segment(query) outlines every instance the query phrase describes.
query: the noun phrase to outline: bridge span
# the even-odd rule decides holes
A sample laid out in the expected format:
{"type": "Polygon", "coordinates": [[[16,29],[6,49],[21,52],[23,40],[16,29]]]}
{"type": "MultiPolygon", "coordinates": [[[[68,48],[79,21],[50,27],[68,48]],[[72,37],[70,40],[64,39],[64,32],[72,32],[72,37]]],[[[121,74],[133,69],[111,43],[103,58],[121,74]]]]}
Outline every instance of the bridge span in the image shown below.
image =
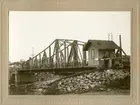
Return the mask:
{"type": "MultiPolygon", "coordinates": [[[[71,68],[82,68],[86,66],[87,64],[86,51],[83,51],[83,48],[85,44],[85,42],[80,41],[76,40],[60,39],[56,39],[46,48],[35,56],[31,58],[31,56],[27,61],[23,63],[21,71],[26,70],[49,70],[47,71],[59,68],[64,69],[66,68],[70,69],[71,68]]],[[[59,70],[61,69],[57,69],[59,70]]]]}
{"type": "Polygon", "coordinates": [[[35,81],[35,77],[33,74],[33,73],[40,72],[51,72],[56,74],[67,73],[65,74],[79,72],[90,70],[94,70],[95,68],[96,67],[91,67],[87,66],[86,50],[85,52],[83,49],[86,43],[81,41],[76,40],[60,39],[56,39],[46,48],[39,53],[33,57],[32,58],[30,57],[27,61],[23,62],[22,67],[22,68],[16,71],[15,77],[15,81],[17,84],[22,83],[26,83],[35,81]]]}

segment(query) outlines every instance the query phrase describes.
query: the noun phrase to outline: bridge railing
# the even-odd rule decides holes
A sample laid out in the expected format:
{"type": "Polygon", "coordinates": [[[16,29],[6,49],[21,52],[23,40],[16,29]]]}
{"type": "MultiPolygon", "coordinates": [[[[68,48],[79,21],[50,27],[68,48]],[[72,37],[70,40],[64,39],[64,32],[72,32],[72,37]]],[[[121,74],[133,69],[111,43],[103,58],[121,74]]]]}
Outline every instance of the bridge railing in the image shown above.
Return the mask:
{"type": "Polygon", "coordinates": [[[64,63],[66,62],[56,62],[58,63],[55,62],[51,64],[44,64],[38,65],[40,64],[35,65],[37,64],[32,65],[32,67],[26,66],[25,65],[23,69],[43,69],[47,68],[45,69],[54,68],[73,68],[78,67],[76,68],[80,67],[84,67],[86,65],[82,63],[84,62],[70,61],[72,62],[67,63],[69,62],[64,63]]]}

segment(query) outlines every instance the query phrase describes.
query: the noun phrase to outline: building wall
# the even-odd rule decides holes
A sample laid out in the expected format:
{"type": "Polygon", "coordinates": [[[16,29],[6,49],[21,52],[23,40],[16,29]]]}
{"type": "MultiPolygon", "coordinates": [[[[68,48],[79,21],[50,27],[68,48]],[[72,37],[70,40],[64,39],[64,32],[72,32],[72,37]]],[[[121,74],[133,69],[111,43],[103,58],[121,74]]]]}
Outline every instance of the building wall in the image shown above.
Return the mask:
{"type": "Polygon", "coordinates": [[[88,66],[95,66],[99,65],[99,61],[95,59],[99,58],[98,57],[98,49],[91,45],[88,50],[88,66]],[[94,50],[94,58],[92,55],[92,50],[94,50]]]}
{"type": "Polygon", "coordinates": [[[113,55],[114,52],[115,54],[115,50],[114,49],[110,50],[100,50],[97,48],[91,45],[88,49],[88,66],[97,66],[101,65],[99,66],[104,65],[104,61],[100,59],[104,58],[103,57],[105,52],[108,52],[110,57],[114,56],[113,55]],[[92,57],[92,50],[94,50],[94,57],[92,57]]]}

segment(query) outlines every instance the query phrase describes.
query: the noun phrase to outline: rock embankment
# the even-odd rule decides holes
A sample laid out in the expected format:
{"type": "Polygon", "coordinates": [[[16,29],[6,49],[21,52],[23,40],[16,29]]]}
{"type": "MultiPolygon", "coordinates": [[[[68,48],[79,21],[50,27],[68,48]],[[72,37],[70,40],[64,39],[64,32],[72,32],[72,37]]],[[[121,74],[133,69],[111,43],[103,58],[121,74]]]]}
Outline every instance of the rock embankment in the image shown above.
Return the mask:
{"type": "Polygon", "coordinates": [[[92,90],[105,90],[109,87],[116,86],[114,87],[118,88],[122,87],[123,84],[125,88],[126,87],[129,88],[130,82],[130,73],[128,71],[124,70],[117,70],[109,69],[111,70],[97,71],[87,72],[74,75],[63,78],[50,83],[51,84],[48,84],[44,85],[42,89],[42,93],[47,95],[50,94],[62,94],[75,93],[77,94],[91,91],[92,90]]]}

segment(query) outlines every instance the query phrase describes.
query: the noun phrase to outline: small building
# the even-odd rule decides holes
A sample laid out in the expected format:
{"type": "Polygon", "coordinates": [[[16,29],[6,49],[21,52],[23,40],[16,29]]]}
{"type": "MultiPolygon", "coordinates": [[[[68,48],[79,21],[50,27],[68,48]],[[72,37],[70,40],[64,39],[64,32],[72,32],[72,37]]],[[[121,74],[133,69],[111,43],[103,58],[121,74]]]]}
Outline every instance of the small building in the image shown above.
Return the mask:
{"type": "Polygon", "coordinates": [[[115,42],[106,40],[88,40],[88,41],[85,45],[83,50],[86,51],[88,51],[88,66],[102,66],[104,64],[103,60],[102,60],[106,52],[107,53],[108,53],[109,58],[110,57],[114,55],[115,54],[115,50],[118,49],[119,49],[119,47],[115,42]]]}

